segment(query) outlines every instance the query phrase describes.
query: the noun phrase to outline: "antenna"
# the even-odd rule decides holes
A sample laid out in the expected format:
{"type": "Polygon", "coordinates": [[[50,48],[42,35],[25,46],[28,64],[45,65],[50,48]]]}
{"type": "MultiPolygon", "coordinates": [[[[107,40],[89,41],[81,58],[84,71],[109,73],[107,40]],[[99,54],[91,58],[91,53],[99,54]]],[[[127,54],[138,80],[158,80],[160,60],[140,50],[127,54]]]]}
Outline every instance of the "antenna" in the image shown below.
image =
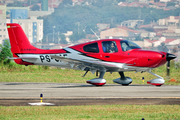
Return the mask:
{"type": "Polygon", "coordinates": [[[100,39],[95,32],[91,29],[90,29],[95,35],[98,39],[99,41],[100,39]]]}
{"type": "Polygon", "coordinates": [[[139,15],[138,17],[140,21],[141,19],[141,8],[138,9],[139,15]]]}

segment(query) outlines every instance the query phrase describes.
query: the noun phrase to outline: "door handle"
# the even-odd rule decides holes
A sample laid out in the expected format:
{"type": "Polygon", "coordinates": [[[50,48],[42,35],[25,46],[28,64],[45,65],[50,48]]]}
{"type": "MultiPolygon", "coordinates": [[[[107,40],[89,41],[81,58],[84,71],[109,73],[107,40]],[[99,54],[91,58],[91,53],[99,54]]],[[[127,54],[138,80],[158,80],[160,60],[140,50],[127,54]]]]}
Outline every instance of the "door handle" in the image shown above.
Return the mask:
{"type": "Polygon", "coordinates": [[[110,56],[103,56],[106,58],[110,58],[110,56]]]}

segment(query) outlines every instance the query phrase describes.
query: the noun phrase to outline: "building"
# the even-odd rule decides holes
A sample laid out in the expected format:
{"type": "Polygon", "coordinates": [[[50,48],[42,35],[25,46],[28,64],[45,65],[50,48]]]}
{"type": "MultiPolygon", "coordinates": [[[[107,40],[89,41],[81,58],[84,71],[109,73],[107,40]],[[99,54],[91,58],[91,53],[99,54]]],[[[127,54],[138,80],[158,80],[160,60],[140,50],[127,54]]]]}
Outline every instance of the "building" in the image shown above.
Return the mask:
{"type": "Polygon", "coordinates": [[[160,26],[155,26],[154,28],[155,32],[161,33],[163,37],[164,36],[168,38],[172,38],[176,39],[180,37],[180,16],[170,16],[170,17],[163,19],[159,19],[158,23],[159,25],[160,26]],[[159,29],[158,31],[158,28],[167,28],[165,29],[160,29],[162,30],[159,29]]]}
{"type": "Polygon", "coordinates": [[[157,2],[150,2],[149,6],[152,8],[161,9],[162,9],[166,8],[166,4],[165,3],[157,2]]]}
{"type": "Polygon", "coordinates": [[[6,5],[0,5],[0,19],[6,19],[6,5]]]}
{"type": "Polygon", "coordinates": [[[118,28],[113,28],[106,30],[105,30],[101,32],[100,33],[100,38],[102,39],[111,38],[109,37],[118,38],[122,38],[127,39],[125,38],[132,39],[136,37],[136,34],[140,33],[139,32],[131,29],[129,29],[125,27],[116,27],[118,28]]]}
{"type": "Polygon", "coordinates": [[[130,28],[134,28],[139,26],[143,24],[144,20],[130,20],[126,21],[123,21],[121,24],[121,26],[124,26],[130,28]]]}
{"type": "Polygon", "coordinates": [[[4,39],[7,39],[8,37],[6,23],[6,19],[0,19],[0,44],[2,44],[4,39]]]}
{"type": "Polygon", "coordinates": [[[180,25],[180,16],[170,16],[170,17],[163,19],[159,19],[158,24],[162,26],[171,26],[169,25],[173,26],[177,26],[180,25]]]}
{"type": "MultiPolygon", "coordinates": [[[[37,17],[32,17],[29,19],[13,19],[13,23],[17,23],[21,25],[30,42],[31,43],[38,42],[42,40],[43,36],[43,20],[41,19],[37,19],[37,17]]],[[[8,39],[9,38],[7,30],[6,23],[10,23],[10,19],[6,19],[2,20],[1,18],[0,23],[0,43],[1,45],[4,39],[8,39]]]]}
{"type": "Polygon", "coordinates": [[[48,0],[42,0],[41,9],[43,11],[48,11],[48,0]]]}
{"type": "Polygon", "coordinates": [[[41,41],[43,37],[43,20],[37,19],[37,17],[30,17],[30,19],[17,19],[13,20],[13,23],[19,23],[22,27],[26,34],[31,44],[32,43],[33,43],[41,41]]]}
{"type": "Polygon", "coordinates": [[[58,6],[63,0],[48,0],[48,5],[49,9],[57,8],[58,6]]]}
{"type": "MultiPolygon", "coordinates": [[[[7,15],[5,19],[2,19],[2,17],[0,17],[0,44],[2,44],[4,39],[8,39],[9,38],[7,30],[6,23],[19,23],[22,27],[26,34],[30,42],[33,43],[41,41],[43,37],[43,19],[37,19],[37,16],[28,16],[29,7],[1,7],[0,10],[3,8],[4,9],[9,13],[11,14],[7,15]]],[[[4,14],[4,11],[3,12],[4,14]]]]}
{"type": "Polygon", "coordinates": [[[98,30],[99,31],[101,31],[105,29],[109,29],[110,28],[110,24],[97,23],[99,24],[97,24],[98,30]]]}
{"type": "Polygon", "coordinates": [[[0,5],[0,44],[2,44],[2,41],[7,38],[7,34],[6,25],[5,23],[7,23],[3,21],[6,21],[6,5],[0,5]]]}
{"type": "Polygon", "coordinates": [[[161,45],[161,43],[165,43],[163,44],[171,46],[179,45],[180,43],[180,39],[169,39],[165,37],[162,37],[157,40],[144,39],[144,47],[153,47],[151,46],[156,47],[157,47],[161,45]]]}
{"type": "Polygon", "coordinates": [[[66,39],[67,42],[70,43],[70,40],[69,35],[70,37],[73,33],[73,31],[67,31],[67,33],[62,33],[65,35],[66,39]]]}
{"type": "Polygon", "coordinates": [[[13,19],[28,19],[28,10],[26,9],[10,9],[10,16],[11,14],[10,18],[13,19]]]}

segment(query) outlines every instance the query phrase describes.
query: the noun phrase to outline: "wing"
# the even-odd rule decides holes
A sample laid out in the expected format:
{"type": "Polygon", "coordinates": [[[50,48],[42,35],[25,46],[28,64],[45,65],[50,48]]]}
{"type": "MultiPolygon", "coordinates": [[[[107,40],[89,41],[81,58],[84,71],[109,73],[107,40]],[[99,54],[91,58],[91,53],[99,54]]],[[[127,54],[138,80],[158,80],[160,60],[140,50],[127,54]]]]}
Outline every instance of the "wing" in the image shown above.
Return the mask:
{"type": "Polygon", "coordinates": [[[92,73],[96,73],[94,72],[98,70],[101,71],[117,71],[119,69],[123,68],[123,65],[125,64],[119,63],[108,62],[97,60],[99,59],[95,60],[88,60],[82,59],[72,58],[68,58],[65,56],[59,56],[55,54],[56,55],[51,55],[49,56],[55,59],[60,60],[64,62],[66,62],[70,64],[72,68],[75,67],[77,67],[82,70],[85,70],[85,68],[89,68],[92,73]]]}
{"type": "Polygon", "coordinates": [[[18,57],[7,58],[10,59],[16,60],[21,59],[21,60],[26,62],[33,63],[34,64],[39,58],[39,56],[37,55],[28,55],[30,54],[24,55],[25,54],[21,55],[23,54],[17,54],[18,57]]]}

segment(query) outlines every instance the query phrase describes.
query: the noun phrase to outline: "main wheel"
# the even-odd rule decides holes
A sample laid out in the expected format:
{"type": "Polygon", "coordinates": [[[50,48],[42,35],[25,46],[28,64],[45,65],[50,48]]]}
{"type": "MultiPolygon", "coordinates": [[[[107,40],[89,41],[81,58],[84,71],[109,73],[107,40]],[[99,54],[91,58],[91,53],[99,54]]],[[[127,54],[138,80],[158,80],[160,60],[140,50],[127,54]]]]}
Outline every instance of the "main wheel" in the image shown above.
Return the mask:
{"type": "Polygon", "coordinates": [[[129,86],[129,84],[122,84],[122,86],[129,86]]]}

